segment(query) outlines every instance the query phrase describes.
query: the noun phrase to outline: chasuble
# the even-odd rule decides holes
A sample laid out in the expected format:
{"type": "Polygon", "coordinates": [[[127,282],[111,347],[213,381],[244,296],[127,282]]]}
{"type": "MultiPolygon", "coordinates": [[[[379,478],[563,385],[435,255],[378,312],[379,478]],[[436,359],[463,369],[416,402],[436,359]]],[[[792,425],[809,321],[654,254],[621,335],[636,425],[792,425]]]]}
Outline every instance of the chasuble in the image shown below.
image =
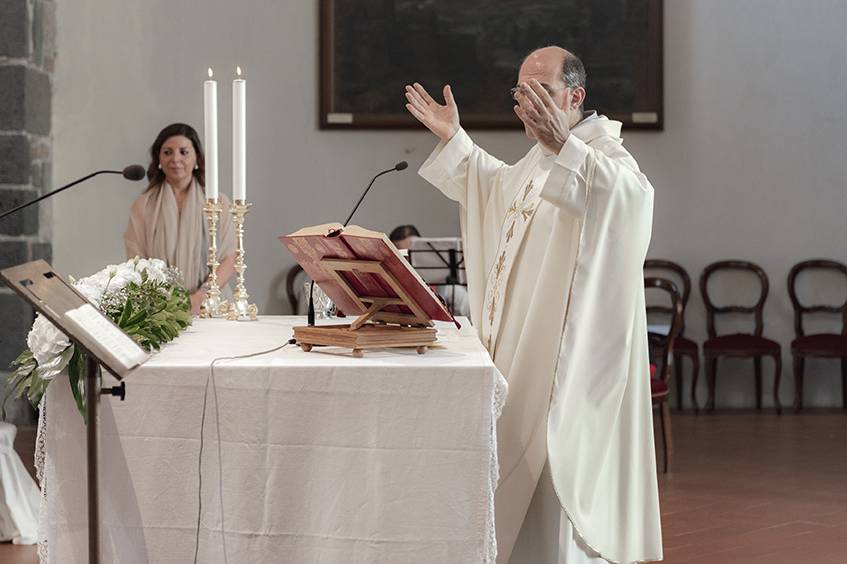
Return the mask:
{"type": "Polygon", "coordinates": [[[651,235],[653,188],[622,144],[620,123],[592,113],[573,128],[559,155],[546,153],[538,143],[515,165],[508,165],[486,153],[461,129],[447,142],[438,145],[418,173],[459,205],[472,324],[510,386],[506,403],[498,424],[500,482],[494,499],[499,563],[508,561],[546,462],[560,509],[562,530],[573,530],[580,544],[609,562],[660,560],[662,556],[649,375],[642,266],[651,235]]]}

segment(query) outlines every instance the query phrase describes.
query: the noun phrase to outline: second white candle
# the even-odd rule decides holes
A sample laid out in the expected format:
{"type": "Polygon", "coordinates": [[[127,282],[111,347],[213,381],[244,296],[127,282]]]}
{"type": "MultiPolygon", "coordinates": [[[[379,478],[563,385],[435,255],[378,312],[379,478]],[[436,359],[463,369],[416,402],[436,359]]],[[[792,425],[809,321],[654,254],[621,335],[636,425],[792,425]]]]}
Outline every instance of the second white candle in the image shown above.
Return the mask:
{"type": "Polygon", "coordinates": [[[238,78],[233,81],[232,89],[233,101],[233,200],[242,202],[246,202],[246,81],[241,78],[241,68],[237,67],[238,78]]]}

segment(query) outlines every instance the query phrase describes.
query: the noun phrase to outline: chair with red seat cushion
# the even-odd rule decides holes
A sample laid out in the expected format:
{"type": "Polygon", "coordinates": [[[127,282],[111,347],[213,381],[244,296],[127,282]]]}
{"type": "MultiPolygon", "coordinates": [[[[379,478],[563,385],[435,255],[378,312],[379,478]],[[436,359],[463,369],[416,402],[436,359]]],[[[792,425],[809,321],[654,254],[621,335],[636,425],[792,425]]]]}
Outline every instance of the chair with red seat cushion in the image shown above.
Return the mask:
{"type": "Polygon", "coordinates": [[[798,263],[791,270],[788,277],[788,289],[794,310],[796,337],[791,345],[793,359],[795,383],[795,393],[794,408],[799,411],[803,406],[803,390],[805,357],[841,358],[842,384],[842,407],[847,410],[847,300],[839,306],[825,305],[812,305],[808,306],[801,304],[797,296],[796,283],[799,273],[810,270],[825,270],[842,273],[847,278],[847,265],[831,260],[817,259],[798,263]],[[842,321],[842,334],[825,333],[805,335],[803,324],[803,315],[815,313],[840,314],[842,321]]]}
{"type": "Polygon", "coordinates": [[[768,277],[762,268],[751,262],[734,260],[716,262],[706,267],[700,278],[700,287],[707,313],[707,327],[709,338],[703,345],[708,387],[707,409],[713,412],[715,405],[715,391],[718,360],[722,357],[753,358],[756,393],[756,408],[761,410],[762,386],[762,357],[771,357],[774,362],[774,402],[777,413],[781,415],[781,405],[779,397],[779,386],[782,368],[781,357],[781,347],[778,343],[763,336],[763,309],[769,290],[768,277]],[[752,272],[758,277],[760,284],[760,293],[758,301],[752,306],[731,305],[718,307],[713,302],[708,291],[708,283],[711,276],[718,272],[731,270],[752,272]],[[715,322],[717,315],[731,313],[753,314],[755,322],[754,333],[739,333],[717,336],[715,322]]]}
{"type": "MultiPolygon", "coordinates": [[[[669,393],[669,387],[665,381],[657,378],[651,378],[651,398],[655,401],[661,398],[663,400],[669,393]]],[[[651,366],[655,368],[655,364],[651,366]]]]}
{"type": "MultiPolygon", "coordinates": [[[[684,336],[685,327],[684,314],[691,292],[691,280],[686,270],[680,265],[672,261],[661,259],[647,259],[644,264],[644,270],[658,270],[672,273],[681,283],[681,296],[683,311],[683,318],[680,333],[675,340],[674,347],[674,360],[675,382],[678,409],[683,409],[684,405],[683,397],[684,393],[683,386],[683,358],[689,358],[692,364],[691,403],[695,413],[699,411],[699,407],[696,395],[700,364],[699,357],[699,348],[696,342],[684,336]]],[[[668,315],[672,313],[668,307],[650,305],[647,309],[649,315],[668,315]]]]}
{"type": "Polygon", "coordinates": [[[650,277],[645,279],[645,289],[660,289],[669,294],[671,305],[668,309],[672,312],[671,325],[667,335],[662,335],[653,333],[647,334],[651,352],[658,363],[650,365],[651,385],[651,396],[653,405],[658,407],[662,432],[664,460],[663,472],[668,473],[673,453],[673,445],[669,404],[670,391],[669,382],[673,370],[674,354],[674,343],[681,329],[683,308],[681,298],[672,281],[662,278],[650,277]]]}

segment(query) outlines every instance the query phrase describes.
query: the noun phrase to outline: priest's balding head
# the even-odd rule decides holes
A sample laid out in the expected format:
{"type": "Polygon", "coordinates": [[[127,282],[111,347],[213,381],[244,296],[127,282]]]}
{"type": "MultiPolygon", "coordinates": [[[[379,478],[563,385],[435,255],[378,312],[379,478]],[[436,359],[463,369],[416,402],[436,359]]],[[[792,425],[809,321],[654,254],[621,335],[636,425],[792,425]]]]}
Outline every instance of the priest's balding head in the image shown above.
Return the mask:
{"type": "MultiPolygon", "coordinates": [[[[568,118],[568,124],[571,128],[582,119],[583,104],[586,94],[586,72],[582,62],[577,56],[563,48],[556,46],[549,46],[535,50],[524,59],[518,73],[517,86],[512,89],[513,98],[520,103],[523,95],[520,84],[528,84],[535,78],[549,94],[556,106],[564,111],[568,118]]],[[[535,138],[530,128],[524,125],[529,138],[535,138]]]]}

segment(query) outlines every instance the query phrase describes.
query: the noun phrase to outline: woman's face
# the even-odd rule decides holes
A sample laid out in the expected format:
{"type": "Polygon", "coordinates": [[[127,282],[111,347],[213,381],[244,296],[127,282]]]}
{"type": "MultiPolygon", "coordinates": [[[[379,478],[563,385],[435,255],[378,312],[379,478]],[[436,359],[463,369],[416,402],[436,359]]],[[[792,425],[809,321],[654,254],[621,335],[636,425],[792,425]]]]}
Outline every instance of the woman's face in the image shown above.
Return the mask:
{"type": "Polygon", "coordinates": [[[197,157],[192,142],[184,136],[177,135],[169,138],[163,144],[159,153],[159,163],[169,184],[175,188],[184,188],[190,183],[196,163],[197,157]]]}

